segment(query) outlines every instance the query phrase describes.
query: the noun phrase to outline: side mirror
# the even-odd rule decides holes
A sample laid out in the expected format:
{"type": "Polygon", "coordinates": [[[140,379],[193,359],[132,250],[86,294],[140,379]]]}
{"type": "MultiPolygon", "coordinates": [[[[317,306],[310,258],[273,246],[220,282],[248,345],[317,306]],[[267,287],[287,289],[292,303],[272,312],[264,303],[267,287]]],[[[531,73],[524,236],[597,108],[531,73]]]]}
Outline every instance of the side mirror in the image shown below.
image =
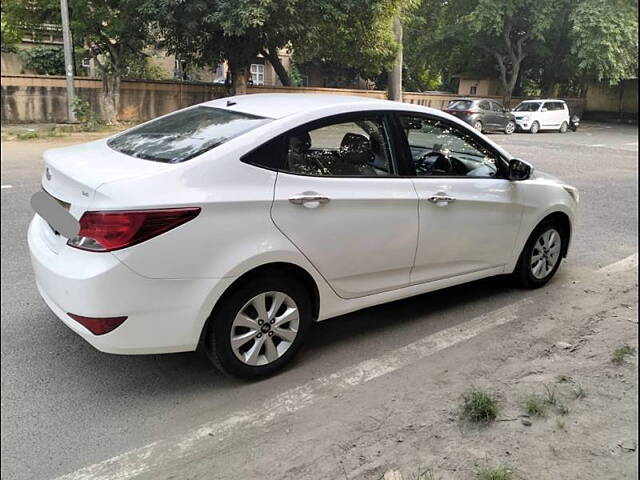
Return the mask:
{"type": "Polygon", "coordinates": [[[547,108],[543,108],[539,111],[543,112],[547,112],[549,110],[547,108]]]}
{"type": "Polygon", "coordinates": [[[509,161],[508,170],[508,179],[511,181],[519,181],[526,180],[530,177],[533,170],[532,165],[522,160],[514,158],[509,161]]]}

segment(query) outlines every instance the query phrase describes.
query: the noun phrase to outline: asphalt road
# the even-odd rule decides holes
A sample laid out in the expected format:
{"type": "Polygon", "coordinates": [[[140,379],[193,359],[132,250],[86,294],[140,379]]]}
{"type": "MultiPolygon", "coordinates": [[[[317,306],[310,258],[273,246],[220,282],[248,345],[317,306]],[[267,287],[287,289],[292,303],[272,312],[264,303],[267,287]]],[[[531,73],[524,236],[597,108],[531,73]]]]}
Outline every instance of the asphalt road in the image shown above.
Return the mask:
{"type": "MultiPolygon", "coordinates": [[[[319,324],[310,342],[292,366],[277,377],[254,384],[222,377],[195,353],[157,356],[116,356],[99,353],[58,321],[38,296],[31,273],[25,236],[31,213],[28,199],[39,187],[43,149],[84,140],[78,137],[50,141],[6,142],[2,144],[1,350],[2,370],[1,475],[3,479],[47,479],[76,470],[140,446],[254,406],[300,384],[392,350],[439,331],[491,311],[543,293],[514,289],[500,280],[483,281],[369,309],[319,324]]],[[[586,124],[576,133],[515,134],[511,136],[496,134],[490,136],[517,157],[531,161],[535,167],[559,177],[578,188],[581,195],[580,218],[568,260],[548,288],[567,280],[571,272],[594,270],[637,252],[638,152],[638,127],[586,124]]]]}

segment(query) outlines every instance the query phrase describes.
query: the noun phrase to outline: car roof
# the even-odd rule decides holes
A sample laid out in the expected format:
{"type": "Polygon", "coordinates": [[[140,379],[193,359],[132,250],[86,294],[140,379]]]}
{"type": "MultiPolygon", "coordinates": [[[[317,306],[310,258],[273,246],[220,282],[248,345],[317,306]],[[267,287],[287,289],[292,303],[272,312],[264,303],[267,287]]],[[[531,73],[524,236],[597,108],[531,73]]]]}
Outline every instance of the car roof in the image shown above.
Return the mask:
{"type": "Polygon", "coordinates": [[[538,102],[551,101],[556,102],[567,103],[563,100],[557,99],[552,99],[546,98],[548,99],[535,99],[525,100],[521,101],[521,103],[525,103],[538,102]]]}
{"type": "Polygon", "coordinates": [[[351,104],[367,108],[373,108],[377,105],[385,105],[390,102],[386,100],[350,95],[293,93],[266,93],[262,94],[250,94],[218,99],[201,104],[206,106],[224,108],[233,111],[264,117],[276,119],[299,113],[312,111],[335,105],[344,105],[351,104]]]}

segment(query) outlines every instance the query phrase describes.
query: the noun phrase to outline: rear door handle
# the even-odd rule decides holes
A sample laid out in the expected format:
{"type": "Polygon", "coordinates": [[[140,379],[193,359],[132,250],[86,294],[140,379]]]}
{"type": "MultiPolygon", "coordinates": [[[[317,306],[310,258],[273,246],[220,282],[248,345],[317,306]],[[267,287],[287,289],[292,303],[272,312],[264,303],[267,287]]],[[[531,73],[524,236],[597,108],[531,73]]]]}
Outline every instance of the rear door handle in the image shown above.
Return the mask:
{"type": "Polygon", "coordinates": [[[322,204],[327,204],[330,200],[328,197],[320,195],[314,194],[301,194],[289,198],[290,202],[295,205],[300,205],[304,206],[308,208],[314,208],[322,204]]]}
{"type": "Polygon", "coordinates": [[[430,196],[427,200],[435,204],[440,206],[444,206],[455,201],[455,197],[449,196],[450,195],[439,194],[435,194],[437,195],[430,196]]]}

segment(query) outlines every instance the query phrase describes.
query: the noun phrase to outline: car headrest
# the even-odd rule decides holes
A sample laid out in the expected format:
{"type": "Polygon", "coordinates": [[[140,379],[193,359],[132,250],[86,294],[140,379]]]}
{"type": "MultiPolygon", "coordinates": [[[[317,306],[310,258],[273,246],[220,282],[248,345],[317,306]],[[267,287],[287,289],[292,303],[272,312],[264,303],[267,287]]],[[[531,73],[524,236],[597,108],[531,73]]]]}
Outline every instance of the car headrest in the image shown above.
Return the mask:
{"type": "Polygon", "coordinates": [[[311,138],[308,132],[303,132],[298,134],[291,136],[289,142],[289,147],[291,151],[300,152],[308,151],[311,146],[311,138]]]}
{"type": "Polygon", "coordinates": [[[374,157],[369,139],[362,134],[350,133],[346,133],[341,141],[340,150],[345,161],[358,164],[365,164],[371,161],[374,157]]]}

